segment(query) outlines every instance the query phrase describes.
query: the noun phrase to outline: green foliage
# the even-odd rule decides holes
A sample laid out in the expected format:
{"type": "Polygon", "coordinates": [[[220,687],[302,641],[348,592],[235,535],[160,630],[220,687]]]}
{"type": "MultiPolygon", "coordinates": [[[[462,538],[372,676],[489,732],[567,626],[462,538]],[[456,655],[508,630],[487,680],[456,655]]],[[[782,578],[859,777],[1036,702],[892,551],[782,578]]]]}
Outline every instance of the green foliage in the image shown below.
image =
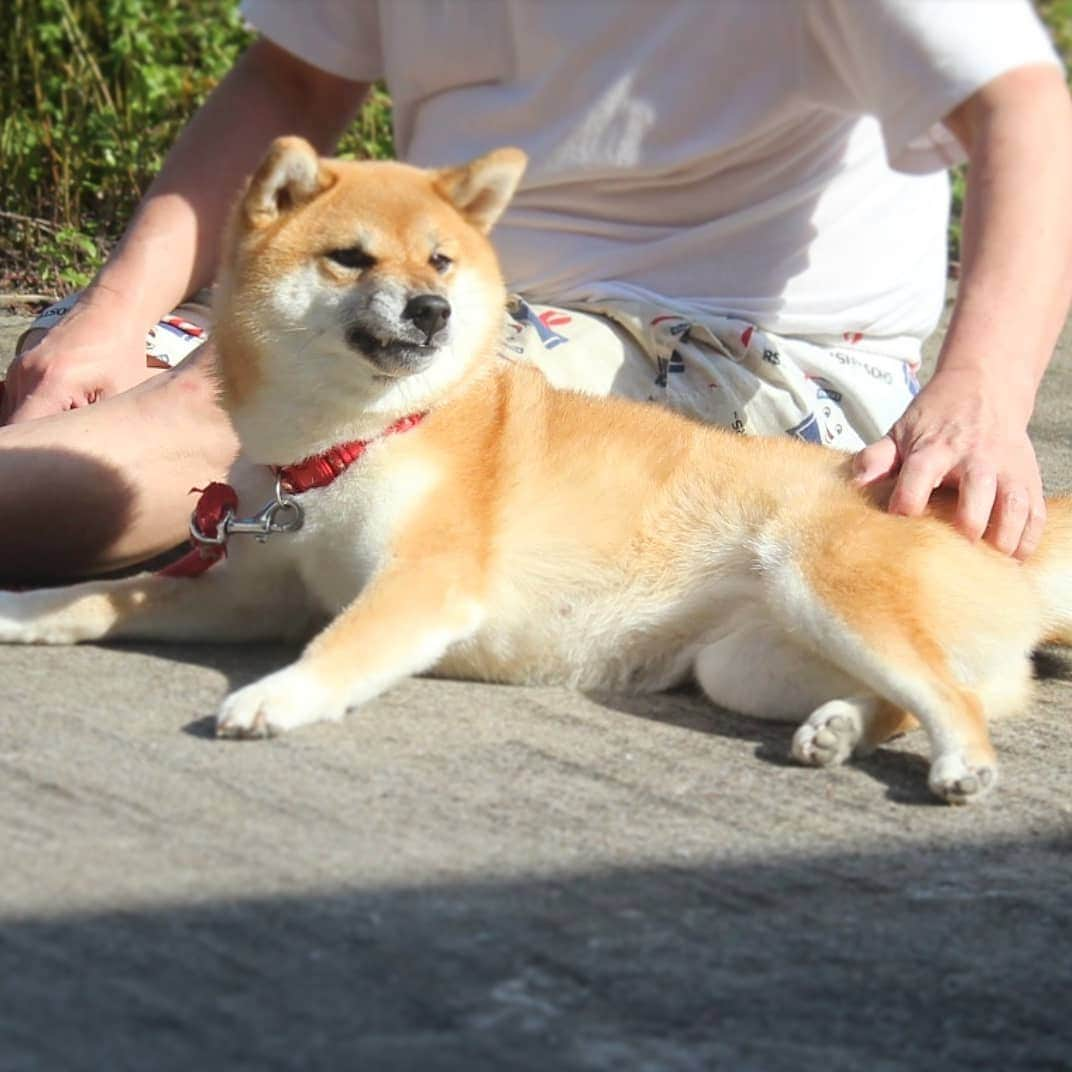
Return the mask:
{"type": "Polygon", "coordinates": [[[947,239],[949,261],[951,265],[959,263],[961,248],[962,226],[962,218],[966,188],[967,166],[959,166],[952,172],[950,218],[947,239]]]}
{"type": "MultiPolygon", "coordinates": [[[[1072,0],[1035,0],[1035,7],[1048,29],[1059,53],[1065,62],[1070,83],[1072,85],[1072,0]]],[[[962,219],[967,171],[967,167],[959,167],[953,173],[951,215],[948,236],[949,255],[951,262],[959,262],[961,251],[962,219]]]]}
{"type": "MultiPolygon", "coordinates": [[[[4,178],[0,211],[0,288],[22,285],[64,291],[84,285],[118,235],[185,121],[229,68],[251,37],[238,16],[236,0],[76,0],[5,0],[5,29],[0,76],[0,171],[4,178]]],[[[344,140],[343,149],[352,156],[391,155],[389,101],[381,89],[344,140]]]]}
{"type": "Polygon", "coordinates": [[[1072,79],[1072,0],[1035,0],[1035,6],[1050,31],[1059,52],[1069,67],[1070,82],[1072,79]]]}
{"type": "Polygon", "coordinates": [[[372,90],[363,110],[341,140],[337,152],[340,157],[351,159],[391,159],[394,155],[391,103],[388,93],[382,85],[376,85],[372,90]]]}
{"type": "Polygon", "coordinates": [[[13,30],[4,36],[5,61],[0,76],[0,166],[11,203],[4,208],[25,218],[3,220],[7,248],[15,257],[55,265],[56,280],[64,288],[84,283],[157,168],[178,128],[229,65],[247,37],[231,2],[203,3],[203,17],[191,18],[190,6],[177,0],[9,0],[13,30]]]}

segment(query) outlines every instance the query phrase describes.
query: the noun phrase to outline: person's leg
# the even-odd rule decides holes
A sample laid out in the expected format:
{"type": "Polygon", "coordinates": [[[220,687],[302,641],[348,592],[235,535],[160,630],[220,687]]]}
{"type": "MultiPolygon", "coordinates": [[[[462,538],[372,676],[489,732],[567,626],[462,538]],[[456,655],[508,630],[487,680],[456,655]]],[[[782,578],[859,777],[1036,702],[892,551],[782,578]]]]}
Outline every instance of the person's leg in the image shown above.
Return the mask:
{"type": "Polygon", "coordinates": [[[183,541],[193,503],[189,490],[224,476],[237,451],[237,442],[224,412],[217,406],[210,347],[204,347],[175,371],[161,373],[123,394],[97,404],[52,417],[0,428],[0,585],[17,585],[81,577],[141,561],[183,541]]]}

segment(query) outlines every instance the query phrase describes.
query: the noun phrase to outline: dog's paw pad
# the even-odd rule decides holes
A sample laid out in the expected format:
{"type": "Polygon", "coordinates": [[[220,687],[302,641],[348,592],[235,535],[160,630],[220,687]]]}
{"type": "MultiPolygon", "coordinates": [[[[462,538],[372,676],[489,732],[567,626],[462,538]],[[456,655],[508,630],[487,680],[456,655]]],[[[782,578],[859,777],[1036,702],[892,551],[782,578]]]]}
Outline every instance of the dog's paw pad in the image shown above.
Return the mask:
{"type": "Polygon", "coordinates": [[[859,721],[854,709],[836,701],[824,705],[811,715],[795,732],[792,743],[792,756],[805,765],[825,767],[843,763],[848,759],[860,737],[859,721]]]}
{"type": "Polygon", "coordinates": [[[940,757],[932,766],[929,777],[929,787],[939,797],[951,804],[964,804],[978,801],[993,789],[997,781],[997,767],[986,763],[970,765],[962,755],[957,754],[940,757]]]}

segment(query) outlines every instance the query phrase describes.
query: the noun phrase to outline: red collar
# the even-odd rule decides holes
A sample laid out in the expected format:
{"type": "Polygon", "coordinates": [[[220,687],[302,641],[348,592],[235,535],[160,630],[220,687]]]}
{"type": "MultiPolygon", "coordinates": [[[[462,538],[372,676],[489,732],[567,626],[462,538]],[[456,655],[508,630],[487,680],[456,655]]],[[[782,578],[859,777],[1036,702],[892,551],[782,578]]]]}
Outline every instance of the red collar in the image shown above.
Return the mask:
{"type": "Polygon", "coordinates": [[[282,490],[292,494],[298,494],[330,484],[352,464],[362,457],[372,442],[393,434],[410,430],[425,418],[427,412],[420,412],[401,418],[370,439],[352,441],[336,445],[321,453],[287,466],[274,466],[273,469],[281,481],[282,490]]]}
{"type": "MultiPolygon", "coordinates": [[[[238,504],[236,492],[230,485],[214,482],[204,489],[190,489],[201,493],[192,518],[191,532],[202,533],[208,540],[197,542],[184,557],[160,571],[163,576],[188,578],[198,576],[226,555],[227,528],[225,523],[235,516],[238,504]]],[[[423,411],[401,418],[370,439],[347,442],[288,466],[273,466],[282,490],[290,494],[298,494],[330,484],[351,465],[362,457],[372,442],[393,434],[410,430],[422,421],[427,414],[423,411]]]]}

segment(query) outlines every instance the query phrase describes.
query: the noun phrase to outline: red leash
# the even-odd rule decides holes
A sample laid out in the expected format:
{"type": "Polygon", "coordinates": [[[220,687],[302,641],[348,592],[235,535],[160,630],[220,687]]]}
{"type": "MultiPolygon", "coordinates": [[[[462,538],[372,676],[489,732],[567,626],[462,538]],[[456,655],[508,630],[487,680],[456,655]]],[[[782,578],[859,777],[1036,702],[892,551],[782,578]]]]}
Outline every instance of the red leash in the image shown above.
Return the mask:
{"type": "Polygon", "coordinates": [[[161,576],[190,578],[198,576],[207,570],[226,555],[226,535],[220,533],[220,526],[228,514],[233,517],[238,505],[237,494],[232,486],[221,482],[213,482],[203,489],[195,488],[190,490],[202,492],[193,512],[192,522],[197,531],[217,542],[193,541],[194,545],[189,552],[180,559],[159,571],[161,576]]]}

